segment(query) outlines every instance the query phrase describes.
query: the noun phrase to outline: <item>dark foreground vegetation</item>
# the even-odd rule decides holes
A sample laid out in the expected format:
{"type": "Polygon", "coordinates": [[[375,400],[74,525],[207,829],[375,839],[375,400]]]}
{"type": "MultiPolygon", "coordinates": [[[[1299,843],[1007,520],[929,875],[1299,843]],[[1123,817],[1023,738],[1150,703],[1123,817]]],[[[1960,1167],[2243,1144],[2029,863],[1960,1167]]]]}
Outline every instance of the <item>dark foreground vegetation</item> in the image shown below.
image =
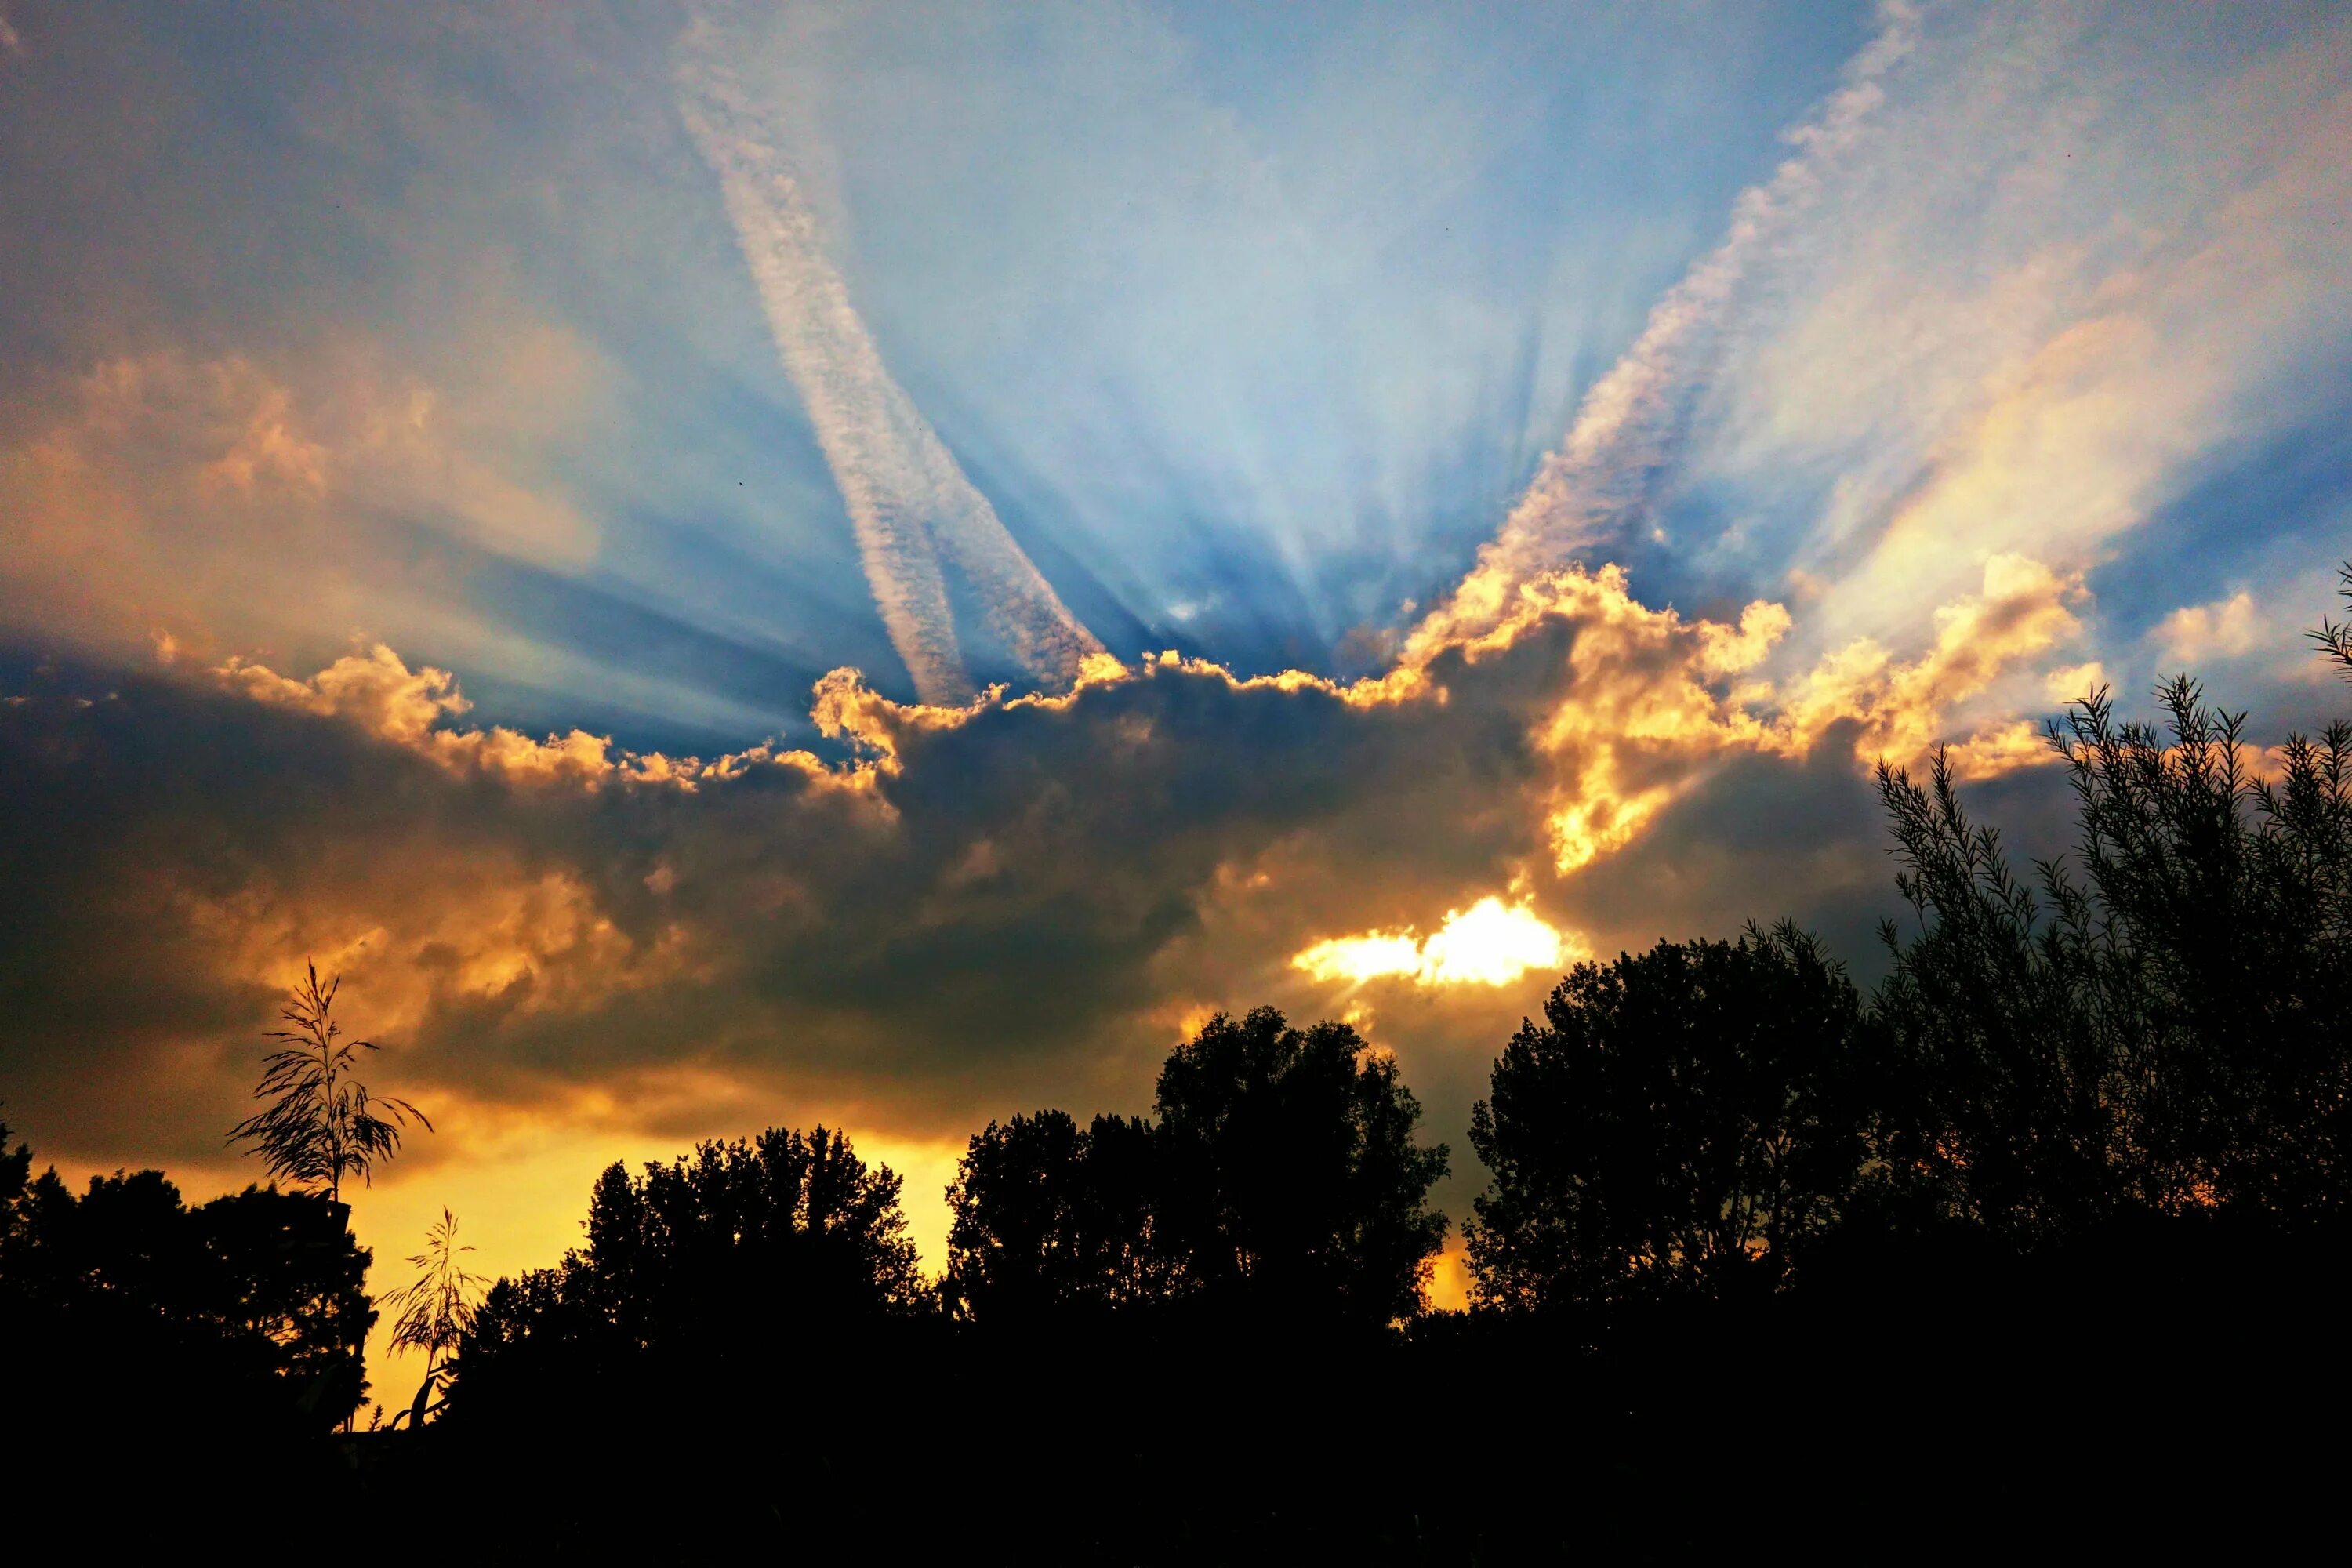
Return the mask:
{"type": "MultiPolygon", "coordinates": [[[[194,1532],[272,1522],[536,1554],[679,1559],[708,1548],[958,1561],[1355,1558],[1482,1562],[1796,1548],[1874,1557],[2274,1548],[2330,1520],[2347,1460],[2345,1256],[2352,1202],[2352,727],[2257,758],[2185,679],[2164,691],[2168,733],[2121,724],[2097,695],[2053,729],[2077,796],[2076,851],[2022,875],[1964,811],[1948,771],[1879,776],[1914,921],[1885,929],[1890,972],[1867,997],[1808,934],[1788,925],[1577,966],[1504,1047],[1467,1137],[1494,1180],[1465,1225],[1476,1302],[1467,1314],[1425,1310],[1425,1271],[1447,1228],[1425,1198],[1448,1164],[1393,1066],[1339,1023],[1297,1029],[1270,1008],[1213,1021],[1168,1058],[1149,1119],[1035,1112],[975,1133],[957,1180],[945,1277],[919,1275],[890,1171],[867,1166],[837,1131],[776,1130],[596,1183],[583,1247],[552,1268],[470,1291],[446,1225],[401,1307],[407,1342],[443,1352],[399,1429],[336,1433],[360,1398],[364,1267],[331,1194],[354,1157],[299,1116],[283,1174],[318,1191],[257,1190],[189,1210],[156,1172],[102,1180],[77,1198],[18,1152],[0,1168],[0,1279],[15,1426],[38,1452],[12,1476],[113,1474],[145,1501],[90,1530],[168,1519],[194,1532]]],[[[2352,673],[2352,633],[2328,626],[2326,652],[2352,673]]]]}

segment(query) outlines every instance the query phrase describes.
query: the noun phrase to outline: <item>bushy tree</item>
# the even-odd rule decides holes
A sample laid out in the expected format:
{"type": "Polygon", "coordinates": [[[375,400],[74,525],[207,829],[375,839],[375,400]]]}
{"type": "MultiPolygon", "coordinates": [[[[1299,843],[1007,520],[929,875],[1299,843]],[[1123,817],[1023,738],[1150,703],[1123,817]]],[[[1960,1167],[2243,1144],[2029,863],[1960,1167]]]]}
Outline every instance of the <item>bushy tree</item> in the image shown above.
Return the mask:
{"type": "Polygon", "coordinates": [[[1297,1324],[1382,1325],[1422,1310],[1430,1260],[1443,1244],[1446,1217],[1425,1205],[1429,1190],[1447,1171],[1447,1149],[1412,1142],[1421,1109],[1387,1055],[1369,1049],[1352,1026],[1330,1021],[1297,1030],[1274,1008],[1261,1006],[1240,1019],[1219,1014],[1171,1054],[1160,1075],[1155,1100],[1161,1186],[1155,1234],[1212,1307],[1256,1319],[1297,1324]]]}
{"type": "Polygon", "coordinates": [[[1535,1308],[1668,1295],[1716,1295],[1778,1287],[1807,1244],[1835,1220],[1864,1160],[1858,1084],[1872,1047],[1858,993],[1811,936],[1786,923],[1769,932],[1752,928],[1738,942],[1667,942],[1607,964],[1579,963],[1548,996],[1542,1025],[1525,1021],[1493,1068],[1490,1097],[1474,1107],[1471,1141],[1495,1178],[1467,1234],[1479,1301],[1491,1306],[1535,1308]]]}
{"type": "Polygon", "coordinates": [[[1896,887],[1916,910],[1919,927],[1907,940],[1890,921],[1880,930],[1892,964],[1874,1000],[1900,1064],[1880,1109],[1878,1134],[1886,1198],[1913,1223],[1948,1218],[2025,1241],[2081,1229],[2113,1213],[2130,1138],[2114,1032],[2104,1026],[2078,922],[2089,912],[2058,865],[2040,867],[2041,892],[2013,873],[1997,831],[1976,824],[1962,807],[1948,756],[1938,750],[1925,785],[1882,763],[1876,779],[1901,863],[1896,887]]]}
{"type": "Polygon", "coordinates": [[[360,1350],[374,1315],[362,1285],[369,1258],[321,1196],[255,1187],[190,1208],[163,1173],[150,1170],[97,1177],[78,1198],[51,1170],[29,1182],[16,1181],[16,1156],[0,1163],[0,1299],[19,1358],[17,1391],[44,1386],[63,1402],[56,1415],[79,1421],[121,1422],[172,1387],[208,1402],[207,1420],[322,1430],[345,1419],[366,1390],[360,1350]]]}
{"type": "Polygon", "coordinates": [[[363,1286],[372,1254],[354,1240],[346,1224],[322,1195],[252,1186],[194,1207],[192,1216],[198,1237],[212,1263],[221,1293],[215,1312],[227,1331],[265,1341],[276,1348],[278,1373],[295,1389],[300,1406],[331,1425],[349,1417],[367,1391],[362,1348],[378,1315],[363,1286]]]}
{"type": "Polygon", "coordinates": [[[1298,1331],[1383,1325],[1421,1310],[1429,1260],[1442,1243],[1446,1220],[1425,1206],[1429,1189],[1446,1171],[1446,1149],[1413,1143],[1420,1108],[1386,1055],[1373,1051],[1344,1023],[1292,1029],[1278,1011],[1262,1006],[1240,1020],[1221,1014],[1170,1056],[1159,1079],[1155,1122],[1100,1116],[1086,1130],[1057,1110],[1017,1117],[974,1136],[948,1194],[955,1215],[943,1293],[957,1312],[978,1322],[1003,1324],[1184,1304],[1200,1322],[1281,1322],[1298,1331]]]}
{"type": "Polygon", "coordinates": [[[751,1142],[709,1142],[667,1165],[649,1163],[635,1177],[617,1163],[602,1173],[592,1193],[585,1248],[570,1254],[558,1268],[497,1282],[488,1293],[461,1340],[450,1397],[461,1406],[485,1384],[509,1378],[528,1383],[613,1369],[646,1353],[698,1363],[807,1354],[812,1345],[839,1342],[839,1335],[917,1315],[931,1304],[900,1204],[901,1179],[887,1167],[866,1167],[840,1131],[771,1129],[751,1142]]]}
{"type": "MultiPolygon", "coordinates": [[[[2073,858],[2039,864],[2031,884],[2012,873],[1996,834],[1969,820],[1940,752],[1924,786],[1885,766],[1878,780],[1904,866],[1898,885],[1919,914],[1915,934],[1885,929],[1893,967],[1876,1000],[1907,1070],[1881,1125],[1888,1181],[1937,1214],[2025,1240],[2076,1233],[2121,1215],[2231,1206],[2305,1218],[2345,1204],[2352,1046],[2352,725],[2332,724],[2316,741],[2297,734],[2266,759],[2244,740],[2244,715],[2217,710],[2185,674],[2158,689],[2165,729],[2119,720],[2100,689],[2048,728],[2074,790],[2080,837],[2073,858]]],[[[2352,633],[2329,622],[2314,635],[2332,659],[2352,671],[2352,633]]]]}
{"type": "Polygon", "coordinates": [[[1100,1116],[1083,1129],[1066,1111],[1045,1110],[991,1125],[972,1138],[947,1195],[953,1215],[942,1296],[958,1316],[982,1322],[1067,1318],[1162,1301],[1181,1291],[1181,1263],[1166,1252],[1154,1226],[1157,1173],[1152,1129],[1143,1120],[1100,1116]]]}

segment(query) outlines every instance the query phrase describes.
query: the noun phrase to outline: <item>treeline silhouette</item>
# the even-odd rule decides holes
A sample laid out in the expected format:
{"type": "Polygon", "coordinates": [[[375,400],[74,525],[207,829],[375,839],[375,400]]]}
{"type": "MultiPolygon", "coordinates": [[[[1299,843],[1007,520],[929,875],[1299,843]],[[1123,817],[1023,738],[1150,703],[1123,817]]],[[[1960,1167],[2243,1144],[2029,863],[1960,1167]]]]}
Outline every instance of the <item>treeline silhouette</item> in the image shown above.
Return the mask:
{"type": "MultiPolygon", "coordinates": [[[[1449,1163],[1392,1061],[1339,1022],[1297,1028],[1270,1007],[1213,1019],[1167,1058],[1148,1118],[1034,1111],[975,1132],[959,1167],[943,1275],[921,1277],[892,1172],[865,1163],[838,1131],[777,1129],[597,1180],[580,1249],[470,1299],[442,1230],[436,1313],[412,1341],[456,1352],[416,1395],[414,1429],[343,1436],[318,1497],[361,1508],[421,1496],[480,1547],[673,1556],[714,1544],[978,1559],[1181,1560],[1287,1554],[1485,1562],[1786,1543],[1906,1556],[1995,1548],[2109,1553],[2135,1542],[2249,1544],[2335,1494],[2345,1455],[2342,1264],[2352,1232],[2352,725],[2259,753],[2185,676],[2162,689],[2163,730],[2122,721],[2100,691],[2049,728],[2074,792],[2074,850],[2023,869],[1963,807],[1949,760],[1876,774],[1911,918],[1885,925],[1886,977],[1866,996],[1814,937],[1789,923],[1575,965],[1502,1049],[1467,1135],[1492,1180],[1465,1226],[1472,1309],[1431,1311],[1425,1288],[1448,1224],[1427,1202],[1449,1163]]],[[[254,1432],[323,1433],[358,1401],[361,1253],[324,1198],[260,1190],[188,1210],[157,1173],[103,1179],[77,1199],[19,1151],[0,1167],[0,1297],[12,1345],[42,1344],[110,1379],[81,1408],[119,1414],[197,1381],[254,1432]]],[[[2352,630],[2326,622],[2322,652],[2352,675],[2352,630]]]]}
{"type": "Polygon", "coordinates": [[[356,1405],[365,1386],[359,1348],[376,1314],[364,1287],[369,1254],[352,1239],[342,1207],[320,1195],[256,1187],[191,1207],[160,1171],[96,1176],[78,1197],[50,1170],[32,1178],[27,1147],[0,1156],[0,1327],[9,1361],[8,1391],[19,1418],[37,1418],[50,1441],[116,1441],[130,1413],[167,1406],[211,1436],[268,1443],[331,1431],[356,1405]]]}

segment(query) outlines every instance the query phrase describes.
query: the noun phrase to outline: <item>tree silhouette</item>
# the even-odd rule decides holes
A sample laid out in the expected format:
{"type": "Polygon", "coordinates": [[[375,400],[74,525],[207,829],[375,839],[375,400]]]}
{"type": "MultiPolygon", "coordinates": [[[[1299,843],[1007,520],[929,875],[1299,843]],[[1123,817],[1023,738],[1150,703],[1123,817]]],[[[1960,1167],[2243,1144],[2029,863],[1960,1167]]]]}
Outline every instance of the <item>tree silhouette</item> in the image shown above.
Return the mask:
{"type": "Polygon", "coordinates": [[[1156,1096],[1161,1187],[1156,1232],[1213,1309],[1291,1327],[1378,1327],[1422,1310],[1430,1260],[1441,1247],[1447,1220],[1424,1205],[1429,1188],[1447,1171],[1447,1149],[1412,1142],[1421,1109],[1387,1055],[1372,1051],[1346,1023],[1321,1022],[1304,1031],[1289,1027],[1280,1011],[1261,1005],[1239,1021],[1221,1013],[1170,1056],[1160,1077],[1156,1096]]]}
{"type": "Polygon", "coordinates": [[[586,1245],[558,1265],[493,1284],[462,1335],[447,1394],[454,1408],[499,1395],[498,1387],[545,1390],[569,1380],[622,1373],[648,1352],[700,1367],[795,1353],[807,1341],[828,1341],[919,1315],[932,1304],[900,1205],[901,1179],[887,1167],[867,1168],[841,1132],[820,1126],[808,1132],[772,1128],[751,1142],[706,1142],[667,1165],[649,1163],[634,1178],[617,1163],[602,1173],[592,1194],[586,1245]]]}
{"type": "Polygon", "coordinates": [[[2168,733],[2116,721],[2104,691],[2095,692],[2050,731],[2068,764],[2081,825],[2076,859],[2089,883],[2077,892],[2058,869],[2063,912],[2057,928],[2095,982],[2095,1010],[2118,1069],[2132,1142],[2126,1173],[2135,1199],[2165,1209],[2238,1203],[2294,1214],[2338,1204],[2348,1157],[2346,1102],[2352,1086],[2352,727],[2335,723],[2315,742],[2296,734],[2282,748],[2278,778],[2263,777],[2242,738],[2244,715],[2216,711],[2185,674],[2158,689],[2168,733]]]}
{"type": "Polygon", "coordinates": [[[420,1426],[434,1407],[431,1399],[439,1384],[438,1359],[457,1350],[486,1280],[462,1268],[457,1255],[476,1249],[455,1242],[457,1221],[445,1205],[441,1219],[429,1228],[425,1250],[408,1258],[418,1274],[412,1282],[387,1294],[383,1302],[396,1311],[392,1347],[425,1350],[427,1356],[425,1372],[410,1408],[393,1418],[395,1428],[404,1415],[420,1426]]]}
{"type": "Polygon", "coordinates": [[[197,1206],[190,1215],[221,1293],[208,1314],[234,1334],[262,1340],[276,1348],[276,1372],[293,1389],[299,1408],[328,1426],[345,1421],[367,1391],[362,1346],[378,1316],[363,1285],[372,1253],[358,1245],[332,1202],[322,1195],[252,1186],[197,1206]]]}
{"type": "Polygon", "coordinates": [[[1901,864],[1896,887],[1916,911],[1920,929],[1906,942],[1891,921],[1880,929],[1893,963],[1874,1005],[1891,1030],[1900,1067],[1878,1138],[1891,1206],[1927,1220],[1950,1219],[2028,1243],[2089,1228],[2116,1211],[2117,1173],[2127,1160],[2129,1138],[2113,1032],[2102,1026],[2082,935],[2088,910],[2055,863],[2041,867],[2042,896],[2012,872],[1996,830],[1977,826],[1962,806],[1948,755],[1938,749],[1926,786],[1882,763],[1876,778],[1901,864]]]}
{"type": "Polygon", "coordinates": [[[430,1131],[429,1119],[404,1100],[372,1095],[353,1076],[359,1051],[378,1049],[372,1042],[345,1040],[331,1015],[341,976],[321,986],[314,963],[306,963],[306,976],[280,1014],[292,1027],[270,1032],[280,1047],[268,1054],[253,1098],[268,1101],[265,1109],[237,1124],[230,1134],[230,1142],[253,1142],[271,1175],[323,1189],[330,1201],[340,1202],[341,1181],[350,1173],[370,1182],[374,1162],[395,1155],[406,1120],[412,1116],[430,1131]]]}
{"type": "Polygon", "coordinates": [[[1721,1296],[1779,1287],[1805,1246],[1833,1223],[1863,1163],[1862,1115],[1853,1089],[1871,1044],[1856,991],[1813,938],[1786,922],[1768,932],[1752,927],[1739,942],[1665,943],[1605,965],[1580,963],[1546,999],[1543,1026],[1524,1022],[1494,1067],[1490,1097],[1474,1107],[1471,1142],[1495,1177],[1467,1233],[1479,1301],[1491,1306],[1535,1308],[1681,1294],[1721,1296]]]}
{"type": "Polygon", "coordinates": [[[23,1201],[30,1182],[31,1152],[28,1145],[19,1142],[12,1153],[7,1147],[9,1129],[5,1121],[0,1121],[0,1274],[5,1274],[14,1249],[20,1245],[21,1230],[26,1222],[23,1201]]]}
{"type": "Polygon", "coordinates": [[[11,1391],[48,1407],[46,1419],[115,1424],[152,1405],[165,1381],[182,1396],[199,1399],[209,1422],[253,1429],[320,1432],[344,1419],[366,1386],[359,1350],[374,1315],[362,1286],[368,1258],[321,1195],[251,1187],[190,1209],[163,1173],[149,1170],[96,1177],[79,1198],[50,1170],[28,1183],[16,1179],[28,1151],[0,1161],[0,1297],[9,1343],[19,1348],[11,1391]]]}
{"type": "Polygon", "coordinates": [[[972,1138],[947,1194],[953,1216],[942,1295],[954,1313],[978,1321],[999,1322],[1129,1308],[1168,1300],[1181,1290],[1181,1263],[1165,1254],[1153,1223],[1158,1180],[1152,1131],[1143,1120],[1103,1116],[1083,1130],[1065,1111],[1046,1110],[991,1125],[972,1138]]]}
{"type": "Polygon", "coordinates": [[[1894,1036],[1906,1085],[1881,1125],[1885,1179],[1928,1213],[2029,1242],[2096,1229],[2119,1215],[2242,1205],[2288,1216],[2342,1207],[2352,1153],[2352,726],[2333,723],[2317,740],[2291,735],[2266,778],[2244,736],[2244,716],[2215,710],[2185,674],[2158,689],[2166,730],[2119,720],[2102,688],[2048,727],[2074,795],[2080,838],[2073,857],[2039,864],[2032,886],[2012,874],[1996,834],[1969,821],[1940,752],[1925,787],[1883,765],[1878,781],[1904,866],[1897,883],[1920,917],[1908,941],[1890,923],[1882,933],[1894,963],[1874,1003],[1894,1036]]]}

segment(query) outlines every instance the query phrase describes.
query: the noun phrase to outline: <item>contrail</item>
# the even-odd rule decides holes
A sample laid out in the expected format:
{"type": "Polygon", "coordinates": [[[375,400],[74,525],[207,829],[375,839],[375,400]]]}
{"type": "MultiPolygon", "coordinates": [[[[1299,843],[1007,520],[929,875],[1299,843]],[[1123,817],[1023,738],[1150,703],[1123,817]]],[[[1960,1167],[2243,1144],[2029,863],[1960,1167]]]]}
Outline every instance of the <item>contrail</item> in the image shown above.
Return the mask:
{"type": "Polygon", "coordinates": [[[1916,47],[1919,10],[1907,0],[1881,0],[1876,35],[1843,68],[1841,88],[1782,139],[1797,149],[1767,181],[1739,193],[1725,237],[1654,305],[1636,342],[1587,394],[1562,445],[1545,458],[1533,482],[1460,584],[1413,629],[1404,647],[1406,663],[1423,663],[1451,640],[1492,629],[1507,615],[1521,584],[1566,563],[1575,552],[1610,538],[1638,507],[1694,390],[1689,361],[1715,328],[1758,252],[1817,192],[1822,163],[1850,147],[1885,96],[1877,79],[1916,47]]]}
{"type": "Polygon", "coordinates": [[[1071,679],[1084,656],[1103,648],[1055,595],[887,368],[839,274],[824,254],[776,121],[747,94],[722,53],[717,30],[698,18],[682,39],[678,77],[684,121],[714,172],[787,374],[801,395],[856,533],[862,563],[887,630],[925,702],[958,702],[972,694],[941,572],[942,558],[970,582],[991,629],[1026,670],[1044,681],[1071,679]]]}

